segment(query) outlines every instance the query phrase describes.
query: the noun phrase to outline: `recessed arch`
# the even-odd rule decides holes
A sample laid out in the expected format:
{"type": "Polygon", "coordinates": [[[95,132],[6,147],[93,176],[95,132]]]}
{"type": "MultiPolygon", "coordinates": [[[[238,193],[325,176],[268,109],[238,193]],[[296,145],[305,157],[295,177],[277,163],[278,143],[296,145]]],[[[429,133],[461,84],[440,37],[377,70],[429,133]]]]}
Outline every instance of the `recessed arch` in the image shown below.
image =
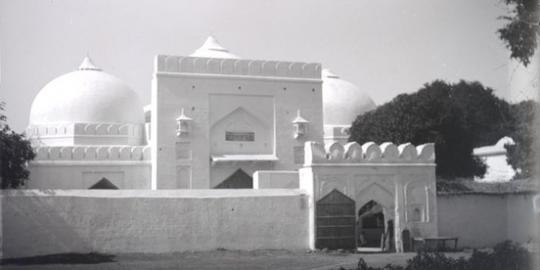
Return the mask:
{"type": "Polygon", "coordinates": [[[238,169],[232,174],[216,186],[215,185],[215,189],[252,189],[253,187],[253,178],[241,169],[238,169]]]}
{"type": "Polygon", "coordinates": [[[358,209],[370,201],[374,201],[382,206],[386,214],[392,214],[394,207],[394,191],[390,191],[379,183],[374,181],[362,187],[357,187],[355,197],[358,209]]]}
{"type": "Polygon", "coordinates": [[[97,182],[88,189],[113,189],[117,190],[120,189],[106,178],[104,177],[97,182]]]}

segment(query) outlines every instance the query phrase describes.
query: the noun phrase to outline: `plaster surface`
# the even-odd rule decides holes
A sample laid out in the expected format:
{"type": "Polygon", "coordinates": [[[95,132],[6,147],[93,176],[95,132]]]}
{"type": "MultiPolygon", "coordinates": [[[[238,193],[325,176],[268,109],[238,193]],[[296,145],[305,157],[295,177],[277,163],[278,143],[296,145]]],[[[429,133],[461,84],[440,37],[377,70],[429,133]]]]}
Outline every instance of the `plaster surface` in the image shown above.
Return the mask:
{"type": "Polygon", "coordinates": [[[4,258],[71,252],[128,253],[140,252],[145,253],[162,253],[205,250],[220,248],[239,250],[268,249],[284,249],[295,250],[307,248],[307,196],[299,190],[172,190],[147,191],[119,190],[115,191],[101,190],[48,190],[2,191],[2,222],[3,254],[4,258]]]}
{"type": "Polygon", "coordinates": [[[438,212],[439,235],[444,236],[459,237],[459,247],[469,247],[474,248],[489,247],[506,240],[510,240],[522,243],[527,243],[533,239],[535,231],[535,216],[533,208],[533,195],[525,194],[488,195],[474,194],[468,195],[438,195],[438,212]]]}

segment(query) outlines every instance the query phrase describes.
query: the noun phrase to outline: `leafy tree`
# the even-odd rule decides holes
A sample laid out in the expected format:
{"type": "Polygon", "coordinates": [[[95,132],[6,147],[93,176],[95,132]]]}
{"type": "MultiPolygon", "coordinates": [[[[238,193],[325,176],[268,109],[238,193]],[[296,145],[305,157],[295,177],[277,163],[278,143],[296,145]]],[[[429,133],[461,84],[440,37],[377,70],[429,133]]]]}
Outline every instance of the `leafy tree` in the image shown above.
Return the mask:
{"type": "Polygon", "coordinates": [[[409,142],[417,145],[433,141],[436,145],[437,175],[444,178],[482,176],[485,172],[486,168],[482,161],[471,154],[474,147],[495,143],[499,138],[505,135],[508,128],[508,118],[509,105],[504,101],[494,96],[492,90],[483,86],[477,82],[468,82],[462,81],[456,84],[450,84],[443,81],[435,81],[426,85],[414,94],[402,94],[373,110],[357,117],[352,126],[350,141],[355,141],[361,144],[370,141],[374,141],[378,143],[389,141],[399,144],[409,142]]]}
{"type": "Polygon", "coordinates": [[[534,132],[539,130],[540,127],[537,121],[535,121],[535,112],[540,112],[540,104],[531,100],[530,100],[511,105],[512,125],[509,136],[514,139],[515,145],[505,145],[507,152],[507,161],[517,172],[516,178],[526,178],[533,175],[536,163],[536,157],[533,144],[535,135],[534,132]]]}
{"type": "Polygon", "coordinates": [[[25,137],[24,134],[18,134],[10,129],[6,122],[6,117],[2,112],[4,111],[5,103],[0,102],[0,175],[1,187],[2,189],[11,188],[16,188],[24,184],[27,179],[28,181],[29,172],[26,168],[27,162],[33,159],[35,156],[30,143],[25,137]]]}
{"type": "Polygon", "coordinates": [[[533,55],[538,45],[537,43],[540,36],[540,11],[539,0],[503,0],[510,8],[510,15],[499,17],[507,22],[504,27],[498,30],[499,38],[504,41],[507,47],[511,52],[511,57],[518,60],[526,66],[530,63],[530,59],[533,55]]]}

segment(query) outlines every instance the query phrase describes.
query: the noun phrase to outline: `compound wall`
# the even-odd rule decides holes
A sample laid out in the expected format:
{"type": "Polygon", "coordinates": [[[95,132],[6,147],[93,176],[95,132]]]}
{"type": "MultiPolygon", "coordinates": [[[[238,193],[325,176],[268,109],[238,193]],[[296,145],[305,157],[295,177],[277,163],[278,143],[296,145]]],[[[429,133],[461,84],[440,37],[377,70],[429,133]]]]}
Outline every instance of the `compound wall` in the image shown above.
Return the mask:
{"type": "Polygon", "coordinates": [[[2,196],[2,252],[4,257],[22,257],[46,254],[73,252],[132,253],[136,252],[151,253],[159,253],[201,250],[212,250],[218,248],[247,250],[258,249],[287,249],[291,250],[308,248],[308,222],[307,197],[300,190],[165,190],[155,191],[137,190],[95,190],[3,191],[2,196]]]}
{"type": "Polygon", "coordinates": [[[508,240],[524,243],[531,241],[535,234],[535,228],[538,228],[538,220],[539,214],[533,212],[533,199],[534,195],[528,194],[504,194],[500,195],[484,194],[472,194],[454,195],[441,195],[437,196],[439,236],[450,236],[459,238],[459,246],[475,248],[486,247],[492,246],[503,241],[508,240]]]}

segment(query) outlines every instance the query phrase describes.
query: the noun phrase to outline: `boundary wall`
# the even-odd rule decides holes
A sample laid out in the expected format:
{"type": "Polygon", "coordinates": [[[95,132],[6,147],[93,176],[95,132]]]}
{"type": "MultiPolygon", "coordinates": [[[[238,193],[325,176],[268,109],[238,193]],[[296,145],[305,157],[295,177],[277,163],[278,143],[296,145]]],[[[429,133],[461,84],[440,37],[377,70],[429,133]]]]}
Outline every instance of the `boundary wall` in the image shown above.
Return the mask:
{"type": "Polygon", "coordinates": [[[535,213],[533,208],[533,199],[535,195],[531,193],[519,193],[515,194],[441,194],[437,195],[439,236],[450,236],[459,238],[459,247],[480,248],[485,247],[489,247],[506,240],[510,240],[521,243],[528,243],[532,242],[536,235],[540,235],[540,213],[535,213]]]}
{"type": "Polygon", "coordinates": [[[38,255],[73,252],[83,253],[96,252],[115,254],[124,253],[161,253],[206,250],[221,248],[237,250],[272,249],[300,250],[308,248],[308,223],[307,196],[299,190],[271,189],[273,190],[159,190],[155,191],[113,190],[23,190],[3,191],[1,196],[2,254],[4,258],[34,256],[38,255]]]}

